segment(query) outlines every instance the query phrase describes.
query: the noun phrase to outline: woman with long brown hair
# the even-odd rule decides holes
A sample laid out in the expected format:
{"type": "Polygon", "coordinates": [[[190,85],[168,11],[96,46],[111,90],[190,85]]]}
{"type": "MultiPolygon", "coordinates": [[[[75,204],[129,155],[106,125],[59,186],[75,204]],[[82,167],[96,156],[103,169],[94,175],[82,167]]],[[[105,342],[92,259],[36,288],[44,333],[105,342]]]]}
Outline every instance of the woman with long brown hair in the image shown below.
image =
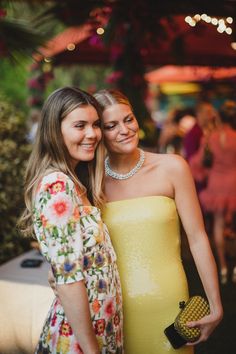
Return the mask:
{"type": "Polygon", "coordinates": [[[36,139],[26,172],[25,191],[26,210],[20,222],[21,227],[24,232],[31,235],[33,229],[40,245],[41,251],[51,265],[57,286],[58,296],[54,301],[47,316],[40,338],[38,346],[35,353],[82,353],[86,354],[111,353],[123,353],[122,334],[122,302],[120,285],[116,262],[116,256],[113,249],[108,232],[101,219],[100,207],[103,207],[104,199],[102,190],[103,182],[103,152],[102,135],[100,127],[100,112],[96,100],[89,94],[75,87],[66,87],[57,90],[50,95],[43,106],[36,139]],[[83,174],[83,167],[90,173],[85,179],[89,195],[93,197],[88,201],[85,187],[82,183],[80,178],[83,174]],[[82,170],[76,174],[75,169],[82,165],[82,170]]]}

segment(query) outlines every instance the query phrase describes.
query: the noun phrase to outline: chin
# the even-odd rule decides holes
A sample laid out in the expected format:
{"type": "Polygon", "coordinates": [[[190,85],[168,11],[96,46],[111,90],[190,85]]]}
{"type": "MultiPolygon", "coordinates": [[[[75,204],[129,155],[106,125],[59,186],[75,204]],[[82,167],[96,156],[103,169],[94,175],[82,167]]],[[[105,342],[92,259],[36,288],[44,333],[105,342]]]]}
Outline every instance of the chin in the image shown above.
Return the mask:
{"type": "Polygon", "coordinates": [[[91,153],[93,152],[90,153],[81,155],[82,156],[78,156],[77,161],[89,162],[89,161],[93,160],[95,156],[95,152],[91,153]]]}
{"type": "Polygon", "coordinates": [[[133,153],[138,147],[138,145],[136,144],[127,144],[121,148],[117,149],[116,152],[121,153],[127,154],[128,153],[133,153]]]}
{"type": "Polygon", "coordinates": [[[129,150],[133,150],[137,149],[139,141],[140,140],[136,139],[134,140],[133,140],[124,144],[123,148],[127,150],[127,149],[129,150]]]}

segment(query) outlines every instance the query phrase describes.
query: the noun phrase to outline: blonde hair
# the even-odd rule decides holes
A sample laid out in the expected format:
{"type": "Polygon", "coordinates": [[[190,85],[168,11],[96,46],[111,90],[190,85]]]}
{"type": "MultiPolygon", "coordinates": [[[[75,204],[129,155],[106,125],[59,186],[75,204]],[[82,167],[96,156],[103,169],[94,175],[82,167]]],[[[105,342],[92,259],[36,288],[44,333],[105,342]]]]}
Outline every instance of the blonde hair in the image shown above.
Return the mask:
{"type": "MultiPolygon", "coordinates": [[[[26,171],[25,178],[25,191],[24,195],[26,208],[20,219],[18,224],[23,234],[32,236],[33,230],[33,203],[35,192],[40,181],[46,174],[55,171],[60,171],[68,175],[79,188],[83,194],[88,189],[94,205],[98,207],[102,207],[104,203],[103,187],[104,173],[104,147],[101,141],[97,148],[94,161],[83,163],[83,169],[86,170],[84,181],[85,186],[80,181],[72,167],[68,151],[64,142],[61,130],[61,122],[67,115],[78,107],[91,105],[95,108],[100,118],[101,118],[100,108],[93,96],[75,87],[65,87],[56,90],[50,95],[44,104],[41,113],[41,117],[38,128],[36,138],[26,171]]],[[[84,172],[80,171],[81,175],[84,172]]]]}
{"type": "Polygon", "coordinates": [[[98,102],[101,108],[102,112],[108,108],[108,107],[113,105],[116,104],[124,104],[130,107],[131,110],[133,111],[132,105],[131,104],[127,97],[124,94],[117,90],[111,90],[113,89],[108,90],[104,89],[95,93],[94,96],[98,102]]]}

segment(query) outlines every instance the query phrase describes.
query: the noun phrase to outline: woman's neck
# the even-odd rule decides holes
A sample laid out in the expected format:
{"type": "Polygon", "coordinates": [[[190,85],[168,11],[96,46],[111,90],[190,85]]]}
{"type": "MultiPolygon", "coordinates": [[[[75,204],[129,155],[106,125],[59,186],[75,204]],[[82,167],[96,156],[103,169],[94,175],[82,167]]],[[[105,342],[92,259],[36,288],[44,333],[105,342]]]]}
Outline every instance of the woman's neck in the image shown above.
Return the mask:
{"type": "Polygon", "coordinates": [[[125,153],[121,154],[117,153],[108,153],[109,159],[109,164],[111,169],[119,173],[127,173],[132,169],[133,169],[138,162],[140,158],[140,151],[137,147],[137,149],[130,153],[125,153]]]}

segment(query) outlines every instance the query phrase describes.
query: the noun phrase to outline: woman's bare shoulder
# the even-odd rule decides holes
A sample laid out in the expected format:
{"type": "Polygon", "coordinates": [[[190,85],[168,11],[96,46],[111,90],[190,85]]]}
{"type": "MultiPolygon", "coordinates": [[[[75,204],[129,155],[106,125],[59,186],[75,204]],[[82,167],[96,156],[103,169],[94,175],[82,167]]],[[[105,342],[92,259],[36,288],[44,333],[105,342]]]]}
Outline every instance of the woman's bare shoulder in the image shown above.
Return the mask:
{"type": "Polygon", "coordinates": [[[154,164],[158,167],[162,166],[162,167],[171,171],[178,169],[182,169],[186,167],[188,165],[185,159],[179,155],[175,154],[167,154],[153,153],[147,152],[146,154],[147,158],[147,162],[154,164]]]}

